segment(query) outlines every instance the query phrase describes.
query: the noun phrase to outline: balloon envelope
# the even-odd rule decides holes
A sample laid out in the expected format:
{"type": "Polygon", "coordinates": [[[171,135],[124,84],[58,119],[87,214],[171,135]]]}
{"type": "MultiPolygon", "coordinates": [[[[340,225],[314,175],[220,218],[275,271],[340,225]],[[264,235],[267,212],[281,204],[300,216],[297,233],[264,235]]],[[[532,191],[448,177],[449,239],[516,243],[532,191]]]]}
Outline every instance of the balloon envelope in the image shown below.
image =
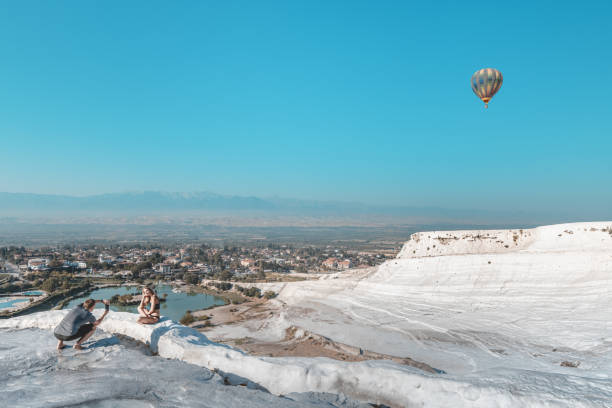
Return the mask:
{"type": "Polygon", "coordinates": [[[485,108],[488,108],[488,103],[495,94],[500,88],[503,81],[503,77],[500,71],[492,68],[486,68],[475,72],[472,76],[471,81],[472,88],[474,92],[485,104],[485,108]]]}

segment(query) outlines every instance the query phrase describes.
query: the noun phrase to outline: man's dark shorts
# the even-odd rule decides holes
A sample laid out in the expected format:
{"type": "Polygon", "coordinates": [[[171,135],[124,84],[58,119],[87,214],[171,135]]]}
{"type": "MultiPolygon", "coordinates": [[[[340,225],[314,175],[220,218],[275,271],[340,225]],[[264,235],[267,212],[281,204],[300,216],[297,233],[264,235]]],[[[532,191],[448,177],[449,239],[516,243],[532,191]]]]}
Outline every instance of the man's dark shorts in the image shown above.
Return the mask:
{"type": "Polygon", "coordinates": [[[65,341],[69,341],[74,340],[80,338],[84,336],[92,330],[93,330],[94,326],[92,323],[88,323],[81,326],[80,327],[76,334],[70,336],[66,336],[54,333],[55,337],[59,340],[65,341]]]}

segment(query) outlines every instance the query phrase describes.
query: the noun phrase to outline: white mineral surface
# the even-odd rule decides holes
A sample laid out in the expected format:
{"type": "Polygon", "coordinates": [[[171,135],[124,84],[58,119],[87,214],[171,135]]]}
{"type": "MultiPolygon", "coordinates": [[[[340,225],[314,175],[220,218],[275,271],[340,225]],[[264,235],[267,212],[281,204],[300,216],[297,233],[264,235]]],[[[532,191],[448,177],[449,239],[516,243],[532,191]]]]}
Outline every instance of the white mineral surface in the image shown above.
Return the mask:
{"type": "MultiPolygon", "coordinates": [[[[0,406],[11,407],[64,407],[68,406],[91,407],[270,407],[362,407],[366,406],[343,396],[317,393],[294,393],[280,397],[258,389],[252,384],[245,386],[228,386],[222,376],[200,366],[187,363],[178,359],[167,359],[152,356],[149,350],[140,343],[117,337],[102,331],[97,332],[84,350],[65,349],[60,354],[55,348],[56,342],[49,330],[30,329],[0,329],[0,406]]],[[[54,321],[57,313],[48,313],[49,320],[54,321]]],[[[241,383],[240,379],[234,377],[235,383],[241,383]]],[[[45,312],[37,317],[44,318],[45,312]]]]}
{"type": "Polygon", "coordinates": [[[276,358],[251,356],[212,341],[196,331],[167,320],[153,326],[139,326],[133,314],[112,312],[100,327],[110,340],[99,339],[82,354],[70,350],[57,356],[51,331],[66,311],[46,312],[0,321],[1,367],[1,392],[13,406],[38,406],[45,397],[57,405],[88,403],[94,405],[134,397],[135,402],[172,406],[207,405],[205,394],[218,398],[207,406],[279,406],[329,404],[357,404],[341,396],[393,406],[462,407],[612,407],[612,305],[612,222],[555,225],[526,230],[425,232],[413,235],[396,259],[369,270],[358,270],[330,275],[318,280],[267,286],[280,292],[274,301],[279,312],[262,321],[223,327],[209,333],[209,338],[250,336],[263,339],[281,339],[286,328],[293,325],[347,344],[382,353],[419,360],[446,372],[434,375],[388,361],[344,362],[321,358],[276,358]],[[142,351],[120,344],[106,344],[116,338],[109,334],[126,336],[148,345],[159,357],[146,356],[142,351]],[[222,386],[221,378],[247,387],[222,386]],[[215,368],[222,376],[209,373],[215,368]]]}
{"type": "Polygon", "coordinates": [[[416,381],[412,378],[403,382],[404,404],[432,406],[612,406],[612,221],[555,225],[522,230],[450,231],[421,232],[413,235],[396,258],[370,270],[355,270],[324,276],[320,280],[259,286],[279,292],[277,299],[280,317],[257,323],[246,323],[239,327],[221,327],[208,333],[211,338],[248,336],[265,340],[280,339],[288,326],[296,326],[343,343],[373,351],[418,360],[445,371],[445,375],[416,381]]]}

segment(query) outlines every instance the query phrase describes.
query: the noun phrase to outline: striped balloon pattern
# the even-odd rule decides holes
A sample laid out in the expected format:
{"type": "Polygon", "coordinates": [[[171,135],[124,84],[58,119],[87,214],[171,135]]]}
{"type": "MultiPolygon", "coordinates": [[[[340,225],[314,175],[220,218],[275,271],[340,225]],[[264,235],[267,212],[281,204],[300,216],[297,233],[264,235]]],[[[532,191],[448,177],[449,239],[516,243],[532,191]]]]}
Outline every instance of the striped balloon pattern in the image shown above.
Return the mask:
{"type": "Polygon", "coordinates": [[[500,71],[492,68],[486,68],[475,72],[472,76],[471,81],[472,88],[474,92],[485,104],[485,108],[488,108],[488,103],[500,88],[503,82],[503,77],[500,71]]]}

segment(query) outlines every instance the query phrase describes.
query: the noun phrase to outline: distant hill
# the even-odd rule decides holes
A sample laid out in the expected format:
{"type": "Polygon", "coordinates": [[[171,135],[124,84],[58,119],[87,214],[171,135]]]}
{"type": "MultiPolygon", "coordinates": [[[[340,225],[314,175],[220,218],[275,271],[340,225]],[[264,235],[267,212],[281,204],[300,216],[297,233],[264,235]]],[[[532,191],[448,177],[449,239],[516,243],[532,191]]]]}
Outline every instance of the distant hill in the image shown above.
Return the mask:
{"type": "Polygon", "coordinates": [[[516,223],[558,222],[572,220],[562,214],[547,213],[541,214],[518,212],[491,211],[476,209],[455,209],[431,207],[394,206],[374,205],[352,202],[341,202],[223,195],[207,192],[185,193],[146,191],[142,192],[113,193],[78,197],[79,196],[0,192],[0,217],[24,217],[89,216],[162,215],[169,215],[173,216],[210,214],[215,215],[234,215],[263,217],[271,216],[324,217],[383,217],[400,218],[413,222],[452,221],[450,222],[516,223]]]}
{"type": "Polygon", "coordinates": [[[113,193],[81,197],[62,195],[32,194],[26,193],[0,193],[0,211],[11,211],[30,210],[46,212],[85,211],[91,210],[96,211],[126,211],[209,210],[253,210],[272,209],[274,205],[261,199],[253,197],[223,196],[211,193],[173,193],[147,191],[143,192],[113,193]]]}

